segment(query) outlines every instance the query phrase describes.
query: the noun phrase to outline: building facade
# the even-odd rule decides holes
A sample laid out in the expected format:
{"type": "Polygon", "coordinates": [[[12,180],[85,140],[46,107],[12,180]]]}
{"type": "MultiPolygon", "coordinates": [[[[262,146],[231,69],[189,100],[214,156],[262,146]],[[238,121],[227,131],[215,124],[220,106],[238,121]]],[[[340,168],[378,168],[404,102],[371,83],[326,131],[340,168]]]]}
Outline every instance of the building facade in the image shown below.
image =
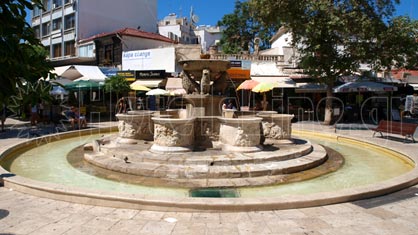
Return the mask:
{"type": "Polygon", "coordinates": [[[32,26],[36,35],[49,52],[49,57],[55,66],[74,63],[81,64],[94,64],[90,57],[85,58],[83,54],[79,55],[77,48],[80,40],[84,39],[103,32],[110,32],[124,27],[139,28],[145,31],[152,32],[156,32],[157,28],[155,23],[157,20],[157,0],[124,0],[123,4],[110,0],[43,0],[44,9],[34,8],[32,15],[32,26]]]}
{"type": "Polygon", "coordinates": [[[111,67],[121,69],[122,63],[122,53],[124,52],[136,50],[141,50],[153,48],[171,47],[176,43],[168,38],[158,34],[131,28],[124,28],[111,32],[98,34],[88,38],[79,41],[79,55],[81,55],[85,58],[91,58],[95,59],[97,65],[103,67],[111,67]]]}
{"type": "Polygon", "coordinates": [[[197,16],[192,13],[191,16],[192,20],[190,20],[186,17],[178,17],[175,13],[171,13],[158,23],[158,30],[159,34],[167,37],[181,44],[199,44],[201,47],[201,52],[206,54],[211,46],[216,46],[222,37],[222,28],[215,26],[208,26],[204,25],[198,26],[195,25],[198,20],[197,16]]]}

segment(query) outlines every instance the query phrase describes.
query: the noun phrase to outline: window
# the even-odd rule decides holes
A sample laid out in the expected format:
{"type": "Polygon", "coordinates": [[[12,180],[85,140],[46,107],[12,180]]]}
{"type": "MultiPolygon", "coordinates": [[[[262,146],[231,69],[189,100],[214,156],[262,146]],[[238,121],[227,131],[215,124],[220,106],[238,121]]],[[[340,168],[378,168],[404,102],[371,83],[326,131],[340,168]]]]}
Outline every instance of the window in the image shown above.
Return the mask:
{"type": "Polygon", "coordinates": [[[74,13],[66,16],[65,17],[65,23],[64,28],[65,30],[70,29],[75,27],[75,15],[74,13]]]}
{"type": "Polygon", "coordinates": [[[53,31],[61,29],[62,23],[62,18],[57,19],[53,20],[52,27],[52,29],[53,31]]]}
{"type": "Polygon", "coordinates": [[[71,0],[64,0],[64,4],[68,4],[72,2],[71,0]]]}
{"type": "Polygon", "coordinates": [[[53,0],[53,7],[56,8],[63,6],[62,5],[62,0],[53,0]]]}
{"type": "Polygon", "coordinates": [[[105,62],[109,63],[112,62],[113,50],[113,45],[109,44],[111,45],[105,45],[104,50],[105,48],[105,62]]]}
{"type": "Polygon", "coordinates": [[[33,13],[33,17],[39,16],[40,14],[40,8],[36,6],[34,6],[33,13]]]}
{"type": "Polygon", "coordinates": [[[69,41],[65,42],[65,56],[75,56],[75,42],[73,41],[69,41]]]}
{"type": "Polygon", "coordinates": [[[42,24],[42,34],[43,38],[44,36],[48,36],[49,35],[51,30],[51,26],[50,22],[45,22],[47,23],[42,24]]]}
{"type": "Polygon", "coordinates": [[[39,25],[34,27],[33,28],[33,32],[34,30],[35,37],[39,39],[41,35],[40,34],[40,26],[39,25]]]}
{"type": "Polygon", "coordinates": [[[50,11],[51,9],[51,5],[49,0],[43,0],[42,3],[45,9],[45,11],[50,11]]]}
{"type": "Polygon", "coordinates": [[[52,57],[54,58],[63,56],[62,55],[62,52],[61,54],[62,48],[61,43],[57,43],[59,44],[54,44],[53,47],[53,53],[52,57]]]}

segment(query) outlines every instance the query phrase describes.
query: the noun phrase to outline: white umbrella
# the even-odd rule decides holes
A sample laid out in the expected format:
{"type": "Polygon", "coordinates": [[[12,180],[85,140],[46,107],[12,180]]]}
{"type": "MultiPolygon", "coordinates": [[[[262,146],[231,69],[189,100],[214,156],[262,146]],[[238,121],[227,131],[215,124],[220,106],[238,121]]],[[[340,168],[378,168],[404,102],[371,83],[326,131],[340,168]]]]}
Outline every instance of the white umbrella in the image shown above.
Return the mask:
{"type": "Polygon", "coordinates": [[[69,92],[62,87],[60,86],[53,86],[53,88],[49,93],[52,95],[67,95],[68,93],[69,92]]]}
{"type": "Polygon", "coordinates": [[[170,94],[169,91],[163,89],[157,88],[155,89],[153,89],[145,93],[147,94],[145,95],[152,96],[165,95],[169,95],[170,94]]]}

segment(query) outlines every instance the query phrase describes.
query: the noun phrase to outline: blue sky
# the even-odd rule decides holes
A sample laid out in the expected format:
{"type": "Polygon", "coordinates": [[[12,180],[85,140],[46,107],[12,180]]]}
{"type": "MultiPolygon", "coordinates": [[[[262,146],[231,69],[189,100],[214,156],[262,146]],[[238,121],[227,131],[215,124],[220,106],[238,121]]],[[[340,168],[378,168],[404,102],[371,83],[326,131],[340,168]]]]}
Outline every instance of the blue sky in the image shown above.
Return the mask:
{"type": "MultiPolygon", "coordinates": [[[[193,5],[194,13],[199,16],[199,20],[198,25],[215,25],[221,19],[223,15],[233,13],[235,0],[158,0],[158,19],[162,19],[170,13],[177,13],[175,14],[189,17],[190,13],[191,6],[193,5]]],[[[401,4],[397,8],[397,15],[408,15],[414,19],[418,19],[418,0],[401,0],[401,4]]],[[[28,23],[30,20],[30,12],[27,17],[28,23]]]]}
{"type": "MultiPolygon", "coordinates": [[[[189,16],[191,6],[193,6],[194,12],[200,19],[197,25],[215,25],[221,19],[223,15],[233,13],[235,0],[158,0],[158,19],[162,19],[170,13],[175,13],[178,15],[189,16]]],[[[397,11],[396,15],[407,15],[414,19],[418,19],[418,0],[401,0],[401,4],[397,6],[397,11]]]]}

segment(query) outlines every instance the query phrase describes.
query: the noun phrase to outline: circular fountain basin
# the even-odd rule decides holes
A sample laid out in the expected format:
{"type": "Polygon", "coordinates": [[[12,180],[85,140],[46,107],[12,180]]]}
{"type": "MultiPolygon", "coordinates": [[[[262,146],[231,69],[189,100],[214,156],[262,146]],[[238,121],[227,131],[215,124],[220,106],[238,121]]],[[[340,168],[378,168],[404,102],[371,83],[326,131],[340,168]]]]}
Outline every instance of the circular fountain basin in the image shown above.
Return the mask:
{"type": "MultiPolygon", "coordinates": [[[[386,194],[416,184],[418,177],[418,172],[413,161],[418,160],[417,156],[407,156],[398,152],[368,143],[342,136],[332,135],[323,135],[311,132],[301,132],[295,131],[296,135],[314,140],[318,137],[321,142],[342,152],[347,162],[341,170],[327,175],[303,182],[273,186],[252,188],[237,188],[240,198],[189,198],[188,190],[177,188],[146,187],[140,184],[133,185],[96,177],[91,174],[91,169],[75,169],[69,165],[66,156],[73,149],[101,136],[103,131],[99,135],[91,136],[92,132],[87,130],[82,132],[58,134],[52,137],[33,139],[25,143],[19,144],[2,153],[1,165],[9,171],[0,168],[5,187],[40,196],[73,202],[134,209],[143,209],[171,211],[240,211],[282,209],[315,206],[356,200],[386,194]],[[366,163],[360,161],[364,159],[368,159],[366,163]]],[[[108,173],[107,177],[114,177],[108,173]]]]}

